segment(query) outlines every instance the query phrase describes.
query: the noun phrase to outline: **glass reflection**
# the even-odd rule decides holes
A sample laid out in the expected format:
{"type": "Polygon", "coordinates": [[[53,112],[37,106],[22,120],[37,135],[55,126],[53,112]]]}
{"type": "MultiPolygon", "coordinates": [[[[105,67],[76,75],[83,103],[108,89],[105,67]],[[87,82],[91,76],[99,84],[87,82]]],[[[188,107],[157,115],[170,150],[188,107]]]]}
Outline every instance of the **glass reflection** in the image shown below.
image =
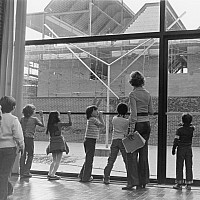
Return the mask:
{"type": "MultiPolygon", "coordinates": [[[[74,172],[79,173],[79,166],[82,166],[84,157],[83,143],[86,120],[84,113],[87,106],[97,100],[100,110],[107,112],[115,113],[116,105],[120,102],[124,102],[128,103],[128,95],[132,89],[128,81],[129,74],[134,70],[139,70],[145,75],[146,81],[145,87],[152,93],[154,110],[158,111],[158,64],[159,58],[158,54],[159,40],[154,38],[144,40],[107,41],[88,43],[67,44],[41,45],[26,46],[25,57],[24,84],[23,96],[26,103],[32,103],[36,106],[38,110],[50,111],[55,109],[63,112],[70,110],[75,113],[80,111],[84,114],[72,114],[73,128],[69,130],[63,130],[63,134],[71,147],[72,150],[68,156],[63,162],[67,162],[59,169],[68,172],[74,172]],[[81,148],[77,151],[72,151],[78,144],[81,148]],[[72,168],[67,168],[68,165],[72,165],[74,161],[77,164],[72,168]]],[[[149,142],[149,149],[151,173],[151,177],[155,178],[157,173],[156,167],[157,157],[156,159],[157,143],[157,116],[151,117],[152,130],[149,142]]],[[[110,145],[112,129],[111,122],[113,115],[110,115],[108,123],[108,142],[106,137],[106,129],[102,129],[98,143],[99,147],[106,147],[107,141],[110,145]]],[[[126,176],[124,164],[120,156],[116,164],[112,175],[122,176],[126,176]]],[[[107,156],[102,158],[94,158],[103,161],[95,163],[95,168],[99,169],[93,173],[102,174],[107,161],[107,156]]],[[[49,164],[49,157],[45,155],[45,149],[42,156],[38,155],[36,157],[35,163],[42,162],[41,164],[44,168],[38,170],[45,170],[49,166],[44,163],[45,158],[49,164]]],[[[48,140],[45,134],[44,130],[37,130],[36,137],[37,143],[42,140],[47,142],[48,140]]],[[[62,121],[68,120],[66,114],[61,114],[62,121]]],[[[39,149],[43,149],[47,146],[45,144],[38,147],[38,154],[40,154],[39,149]]],[[[37,169],[37,163],[33,166],[37,169]]]]}
{"type": "Polygon", "coordinates": [[[84,36],[116,34],[129,33],[152,32],[159,31],[159,1],[151,0],[106,0],[76,0],[47,0],[39,2],[40,6],[38,8],[37,0],[28,0],[27,19],[26,40],[55,38],[66,37],[84,36]]]}

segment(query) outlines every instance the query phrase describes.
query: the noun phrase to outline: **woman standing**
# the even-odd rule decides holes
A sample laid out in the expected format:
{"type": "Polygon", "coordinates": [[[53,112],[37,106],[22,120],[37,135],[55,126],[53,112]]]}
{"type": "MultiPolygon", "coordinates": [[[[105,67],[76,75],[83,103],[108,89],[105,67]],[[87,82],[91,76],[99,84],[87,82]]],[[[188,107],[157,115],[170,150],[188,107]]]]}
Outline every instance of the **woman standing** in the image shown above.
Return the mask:
{"type": "Polygon", "coordinates": [[[130,75],[129,83],[133,86],[133,91],[129,95],[129,101],[131,110],[130,119],[130,135],[134,135],[134,131],[138,131],[146,141],[144,146],[132,153],[127,153],[127,186],[122,188],[124,190],[131,190],[135,185],[137,189],[141,188],[145,188],[146,184],[149,183],[149,175],[148,152],[148,141],[150,134],[151,129],[149,119],[149,114],[154,114],[152,105],[152,101],[150,93],[143,87],[145,83],[145,79],[142,73],[138,71],[133,71],[130,75]]]}

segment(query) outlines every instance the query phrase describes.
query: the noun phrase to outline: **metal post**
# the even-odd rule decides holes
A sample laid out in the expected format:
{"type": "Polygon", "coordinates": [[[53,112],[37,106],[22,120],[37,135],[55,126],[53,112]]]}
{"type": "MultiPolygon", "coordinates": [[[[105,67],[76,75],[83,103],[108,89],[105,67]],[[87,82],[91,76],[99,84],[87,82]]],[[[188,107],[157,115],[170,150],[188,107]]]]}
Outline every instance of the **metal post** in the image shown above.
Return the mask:
{"type": "MultiPolygon", "coordinates": [[[[108,77],[108,81],[107,86],[108,86],[107,91],[107,111],[109,114],[109,103],[110,105],[109,100],[110,96],[110,92],[108,88],[110,88],[110,65],[108,65],[108,70],[107,68],[108,72],[108,76],[106,77],[108,77]]],[[[109,115],[106,115],[106,148],[108,148],[108,143],[109,129],[109,115]]]]}
{"type": "Polygon", "coordinates": [[[92,33],[92,1],[90,1],[89,4],[89,34],[91,37],[92,33]]]}

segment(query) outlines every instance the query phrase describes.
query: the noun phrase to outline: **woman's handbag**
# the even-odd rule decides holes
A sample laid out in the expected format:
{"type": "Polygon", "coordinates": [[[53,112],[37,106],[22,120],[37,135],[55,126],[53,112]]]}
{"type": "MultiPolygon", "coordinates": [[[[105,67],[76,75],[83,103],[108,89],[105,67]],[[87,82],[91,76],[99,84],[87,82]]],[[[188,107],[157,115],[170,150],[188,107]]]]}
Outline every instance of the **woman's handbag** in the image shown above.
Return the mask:
{"type": "Polygon", "coordinates": [[[123,143],[126,151],[128,153],[132,153],[138,149],[144,146],[146,141],[139,133],[140,132],[136,131],[134,133],[134,138],[132,139],[130,139],[127,137],[123,139],[122,140],[123,143]]]}

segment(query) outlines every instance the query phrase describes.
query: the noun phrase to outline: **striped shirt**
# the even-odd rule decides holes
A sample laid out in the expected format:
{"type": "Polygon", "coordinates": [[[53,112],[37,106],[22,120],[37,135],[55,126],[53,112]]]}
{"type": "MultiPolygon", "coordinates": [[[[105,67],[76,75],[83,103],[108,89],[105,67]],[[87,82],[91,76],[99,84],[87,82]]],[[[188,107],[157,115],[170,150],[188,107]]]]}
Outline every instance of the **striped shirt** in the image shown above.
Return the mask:
{"type": "Polygon", "coordinates": [[[85,138],[89,138],[98,139],[99,137],[99,126],[102,124],[98,118],[94,117],[90,117],[87,121],[86,131],[85,134],[85,138]]]}

